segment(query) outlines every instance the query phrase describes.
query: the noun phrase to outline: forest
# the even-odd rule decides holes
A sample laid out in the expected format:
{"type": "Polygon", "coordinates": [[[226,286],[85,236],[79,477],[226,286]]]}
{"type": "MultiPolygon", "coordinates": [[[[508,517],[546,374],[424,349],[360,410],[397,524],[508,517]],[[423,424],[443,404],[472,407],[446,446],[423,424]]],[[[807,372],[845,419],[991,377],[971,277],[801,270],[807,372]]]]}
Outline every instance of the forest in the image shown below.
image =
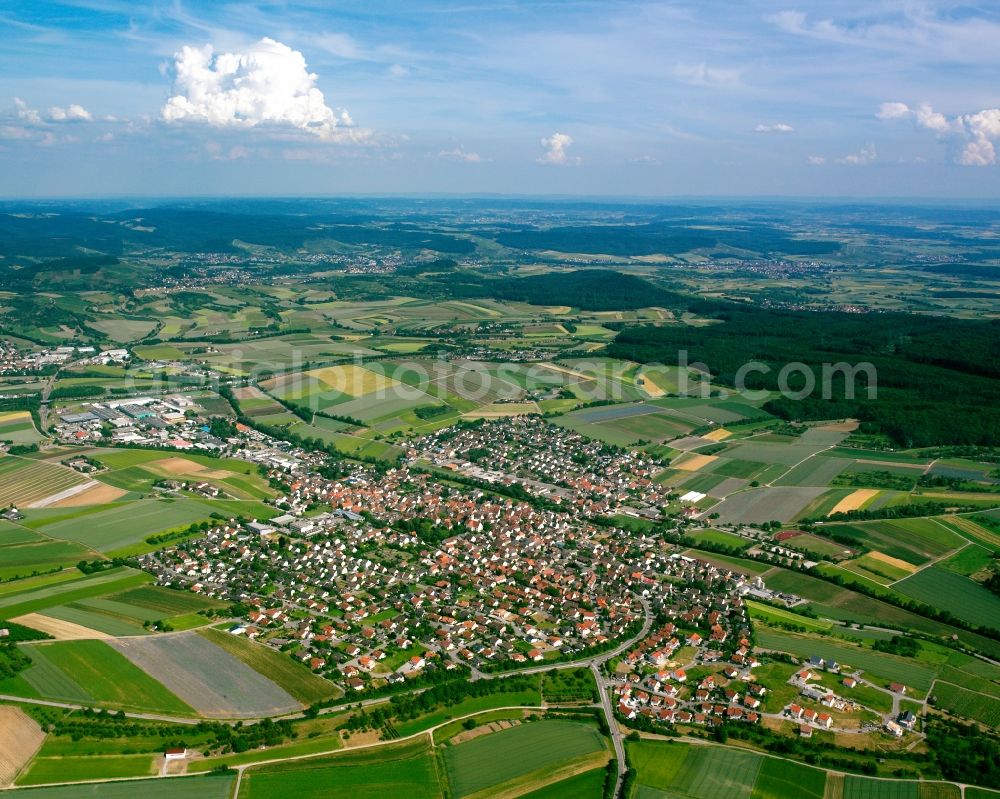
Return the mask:
{"type": "MultiPolygon", "coordinates": [[[[1000,323],[894,313],[862,314],[765,309],[725,302],[693,300],[688,306],[695,313],[721,322],[695,328],[683,326],[636,326],[624,328],[606,350],[607,355],[649,363],[677,364],[680,351],[687,351],[688,362],[706,364],[717,383],[734,387],[740,367],[754,360],[767,367],[747,374],[744,385],[746,389],[778,391],[781,367],[791,363],[802,363],[816,376],[817,390],[803,399],[783,397],[767,402],[764,409],[785,419],[808,420],[852,417],[861,420],[863,432],[881,433],[898,445],[910,447],[940,444],[993,445],[1000,437],[1000,323]],[[869,395],[866,372],[859,371],[852,398],[843,373],[834,374],[829,398],[822,398],[819,386],[824,364],[872,364],[877,378],[875,397],[869,395]]],[[[787,385],[793,392],[803,388],[805,378],[798,372],[790,375],[787,385]]]]}

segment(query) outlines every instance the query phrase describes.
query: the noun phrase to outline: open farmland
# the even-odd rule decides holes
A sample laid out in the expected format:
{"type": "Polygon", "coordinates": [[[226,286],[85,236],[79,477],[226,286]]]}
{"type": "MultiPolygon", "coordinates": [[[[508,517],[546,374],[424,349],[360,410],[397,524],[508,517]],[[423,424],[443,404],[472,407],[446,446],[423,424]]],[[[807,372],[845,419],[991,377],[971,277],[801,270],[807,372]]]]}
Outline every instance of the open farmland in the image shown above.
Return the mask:
{"type": "MultiPolygon", "coordinates": [[[[993,729],[1000,727],[1000,697],[987,695],[939,680],[933,685],[932,694],[935,698],[935,706],[957,716],[979,722],[993,729]]],[[[964,680],[963,685],[967,684],[964,680]]]]}
{"type": "Polygon", "coordinates": [[[905,596],[952,613],[955,617],[975,625],[996,628],[1000,628],[1000,598],[971,579],[934,564],[894,584],[892,589],[905,596]]]}
{"type": "Polygon", "coordinates": [[[161,778],[145,780],[106,782],[88,784],[20,789],[11,794],[19,799],[135,799],[138,795],[146,799],[230,799],[235,778],[231,773],[187,778],[161,778]]]}
{"type": "Polygon", "coordinates": [[[10,785],[34,756],[41,746],[45,738],[45,734],[37,722],[18,707],[3,705],[0,709],[0,788],[10,785]]]}
{"type": "Polygon", "coordinates": [[[28,506],[88,482],[86,479],[71,469],[42,461],[3,455],[0,459],[0,507],[7,507],[13,505],[20,507],[28,506]]]}
{"type": "Polygon", "coordinates": [[[756,753],[711,746],[689,746],[685,744],[643,741],[628,744],[629,757],[636,771],[640,798],[644,787],[654,789],[656,793],[645,794],[651,797],[689,797],[693,799],[749,799],[764,757],[756,753]]]}
{"type": "Polygon", "coordinates": [[[855,775],[846,775],[844,779],[843,792],[843,799],[960,799],[961,793],[958,787],[944,783],[930,783],[924,784],[912,781],[890,780],[878,780],[855,775]]]}
{"type": "Polygon", "coordinates": [[[24,645],[23,649],[30,657],[33,663],[21,676],[42,697],[86,704],[95,704],[128,709],[169,713],[176,715],[192,715],[192,710],[168,690],[124,658],[105,642],[96,640],[79,640],[24,645]]]}
{"type": "Polygon", "coordinates": [[[0,579],[9,579],[71,566],[83,559],[90,559],[94,554],[89,548],[75,542],[37,538],[37,541],[0,547],[0,579]]]}
{"type": "MultiPolygon", "coordinates": [[[[66,623],[94,631],[93,637],[141,635],[147,633],[142,627],[143,615],[135,613],[121,612],[113,607],[101,607],[92,603],[100,603],[102,599],[94,598],[47,608],[40,617],[49,621],[47,625],[66,623]]],[[[54,633],[59,638],[65,637],[54,633]]]]}
{"type": "Polygon", "coordinates": [[[777,486],[751,489],[731,495],[713,508],[713,513],[719,513],[721,521],[725,523],[736,522],[760,523],[774,520],[786,522],[796,517],[806,505],[824,492],[822,487],[808,487],[777,486]]]}
{"type": "Polygon", "coordinates": [[[9,412],[0,412],[0,441],[9,441],[15,444],[32,444],[45,439],[36,429],[31,414],[27,411],[11,411],[9,412]]]}
{"type": "Polygon", "coordinates": [[[342,692],[329,681],[312,673],[306,666],[286,655],[266,646],[249,640],[242,636],[237,636],[212,628],[203,629],[200,634],[259,673],[269,678],[302,703],[307,705],[339,696],[342,692]]]}
{"type": "Polygon", "coordinates": [[[445,751],[445,761],[452,790],[456,797],[467,796],[508,782],[542,769],[552,772],[569,761],[604,752],[607,747],[595,726],[574,722],[546,720],[523,724],[448,747],[445,751]]]}
{"type": "Polygon", "coordinates": [[[601,799],[604,795],[604,788],[607,771],[603,768],[595,768],[522,795],[521,799],[601,799]]]}
{"type": "Polygon", "coordinates": [[[967,541],[955,532],[933,518],[910,518],[905,519],[862,522],[825,524],[817,530],[828,535],[836,534],[850,540],[867,549],[879,551],[917,566],[965,545],[967,541]]]}
{"type": "Polygon", "coordinates": [[[108,596],[107,600],[113,601],[140,609],[146,609],[155,614],[157,619],[195,612],[206,608],[221,607],[223,603],[189,592],[149,585],[108,596]]]}
{"type": "Polygon", "coordinates": [[[229,458],[216,458],[188,452],[182,456],[169,452],[150,450],[129,450],[120,452],[102,451],[93,456],[110,469],[96,476],[102,482],[126,491],[147,493],[152,492],[156,483],[167,479],[192,483],[206,482],[217,487],[226,495],[236,499],[261,499],[274,496],[274,492],[252,464],[229,458]]]}
{"type": "Polygon", "coordinates": [[[806,765],[770,757],[764,757],[752,791],[752,799],[787,799],[792,796],[798,799],[824,799],[827,780],[827,772],[806,765]]]}
{"type": "Polygon", "coordinates": [[[66,604],[118,591],[122,591],[148,584],[151,580],[151,576],[127,567],[123,567],[87,576],[81,576],[74,569],[75,578],[63,580],[0,596],[0,615],[11,618],[29,613],[38,612],[59,605],[66,604]]]}
{"type": "Polygon", "coordinates": [[[913,693],[922,695],[928,691],[935,676],[936,670],[915,660],[905,659],[864,648],[834,643],[827,640],[785,633],[762,627],[757,632],[758,644],[764,648],[785,652],[801,657],[819,656],[856,669],[862,669],[866,678],[877,683],[899,682],[907,686],[913,693]]]}
{"type": "MultiPolygon", "coordinates": [[[[134,544],[153,534],[209,519],[213,511],[212,500],[199,500],[183,498],[168,498],[117,503],[95,509],[83,514],[79,511],[67,511],[55,516],[29,517],[27,524],[48,536],[74,541],[102,552],[108,552],[134,544]]],[[[220,512],[225,513],[224,506],[219,504],[220,512]]]]}
{"type": "Polygon", "coordinates": [[[410,799],[440,799],[443,795],[433,757],[424,741],[402,745],[378,747],[374,749],[300,760],[252,768],[245,772],[237,799],[284,799],[291,796],[297,799],[325,799],[329,797],[352,796],[391,797],[404,796],[410,799]]]}
{"type": "Polygon", "coordinates": [[[28,770],[18,781],[19,786],[41,785],[54,783],[116,778],[152,776],[154,772],[154,760],[151,754],[119,755],[39,757],[34,760],[28,770]]]}
{"type": "Polygon", "coordinates": [[[270,715],[297,710],[302,705],[282,688],[194,631],[155,637],[116,640],[111,644],[140,668],[158,680],[202,715],[211,718],[237,718],[270,715]]]}
{"type": "Polygon", "coordinates": [[[800,486],[827,486],[845,468],[845,462],[841,459],[816,456],[809,459],[791,469],[775,481],[775,485],[800,486]]]}

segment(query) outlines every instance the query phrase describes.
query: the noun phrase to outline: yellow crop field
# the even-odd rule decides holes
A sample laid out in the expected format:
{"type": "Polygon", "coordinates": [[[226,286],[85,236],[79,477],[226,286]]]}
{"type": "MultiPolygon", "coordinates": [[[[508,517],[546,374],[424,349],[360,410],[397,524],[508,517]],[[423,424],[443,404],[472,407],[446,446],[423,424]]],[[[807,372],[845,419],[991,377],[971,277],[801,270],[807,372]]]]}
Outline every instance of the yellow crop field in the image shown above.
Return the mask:
{"type": "Polygon", "coordinates": [[[307,374],[319,380],[333,390],[356,397],[393,387],[398,385],[398,381],[360,366],[351,364],[345,365],[333,366],[310,370],[307,374]]]}

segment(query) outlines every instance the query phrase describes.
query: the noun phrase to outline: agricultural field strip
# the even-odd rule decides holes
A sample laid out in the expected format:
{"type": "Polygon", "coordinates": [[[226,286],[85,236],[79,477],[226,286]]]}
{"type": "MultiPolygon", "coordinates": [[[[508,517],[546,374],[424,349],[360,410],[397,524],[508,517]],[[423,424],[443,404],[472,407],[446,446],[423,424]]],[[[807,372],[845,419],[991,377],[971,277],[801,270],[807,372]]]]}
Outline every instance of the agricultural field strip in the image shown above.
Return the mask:
{"type": "Polygon", "coordinates": [[[251,718],[297,711],[302,705],[280,686],[197,633],[182,632],[158,637],[120,639],[110,642],[115,649],[185,702],[207,717],[226,718],[251,718]]]}
{"type": "MultiPolygon", "coordinates": [[[[978,546],[974,542],[970,541],[957,549],[952,550],[936,557],[933,559],[919,566],[912,572],[897,580],[887,583],[888,587],[892,587],[908,578],[913,576],[942,561],[950,558],[956,555],[971,546],[978,546]]],[[[936,522],[936,519],[931,518],[931,520],[936,522]]]]}

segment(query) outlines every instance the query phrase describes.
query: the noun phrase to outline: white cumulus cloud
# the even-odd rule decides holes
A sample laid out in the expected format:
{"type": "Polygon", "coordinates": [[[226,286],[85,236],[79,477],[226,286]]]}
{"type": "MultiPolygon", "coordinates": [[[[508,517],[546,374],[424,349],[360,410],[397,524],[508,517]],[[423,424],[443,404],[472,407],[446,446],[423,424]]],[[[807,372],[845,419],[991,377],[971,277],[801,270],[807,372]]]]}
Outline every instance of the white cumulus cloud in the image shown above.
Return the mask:
{"type": "Polygon", "coordinates": [[[775,124],[758,124],[754,130],[758,133],[790,133],[794,131],[793,127],[785,123],[779,123],[775,124]]]}
{"type": "Polygon", "coordinates": [[[438,158],[468,163],[481,163],[483,160],[479,153],[466,150],[463,146],[459,146],[449,150],[441,150],[438,154],[438,158]]]}
{"type": "Polygon", "coordinates": [[[40,113],[35,109],[31,109],[25,101],[19,97],[15,97],[14,100],[17,111],[16,113],[18,118],[29,124],[42,124],[40,113]]]}
{"type": "Polygon", "coordinates": [[[549,137],[544,137],[539,141],[546,151],[537,159],[538,163],[564,166],[569,165],[579,165],[583,159],[569,155],[568,150],[574,143],[573,138],[566,133],[555,132],[549,137]]]}
{"type": "Polygon", "coordinates": [[[877,157],[877,153],[874,143],[866,143],[857,153],[853,153],[845,156],[839,160],[840,163],[855,166],[864,166],[873,163],[877,157]]]}
{"type": "Polygon", "coordinates": [[[174,57],[174,94],[162,109],[162,118],[168,122],[196,121],[218,127],[254,128],[260,126],[304,131],[330,141],[357,141],[367,137],[369,132],[356,129],[348,113],[328,106],[322,92],[316,85],[317,76],[309,72],[303,54],[266,36],[242,53],[216,53],[211,45],[199,47],[184,46],[174,57]]]}
{"type": "Polygon", "coordinates": [[[94,119],[91,113],[80,104],[71,104],[67,107],[51,106],[44,115],[37,109],[31,108],[28,103],[19,97],[14,98],[17,118],[25,124],[36,126],[42,126],[47,122],[90,122],[94,119]]]}
{"type": "Polygon", "coordinates": [[[886,102],[881,104],[879,110],[876,115],[878,119],[889,120],[906,118],[911,112],[907,104],[899,102],[886,102]]]}
{"type": "Polygon", "coordinates": [[[956,163],[966,166],[989,166],[997,163],[995,140],[1000,139],[1000,108],[985,109],[975,113],[956,116],[950,119],[943,114],[934,110],[930,104],[923,103],[913,108],[902,102],[882,103],[876,117],[887,120],[912,119],[919,129],[931,131],[940,138],[948,137],[961,144],[955,156],[956,163]]]}
{"type": "Polygon", "coordinates": [[[48,109],[48,118],[52,121],[61,122],[65,121],[69,122],[80,121],[93,121],[93,115],[79,104],[72,104],[65,108],[55,106],[48,109]]]}

